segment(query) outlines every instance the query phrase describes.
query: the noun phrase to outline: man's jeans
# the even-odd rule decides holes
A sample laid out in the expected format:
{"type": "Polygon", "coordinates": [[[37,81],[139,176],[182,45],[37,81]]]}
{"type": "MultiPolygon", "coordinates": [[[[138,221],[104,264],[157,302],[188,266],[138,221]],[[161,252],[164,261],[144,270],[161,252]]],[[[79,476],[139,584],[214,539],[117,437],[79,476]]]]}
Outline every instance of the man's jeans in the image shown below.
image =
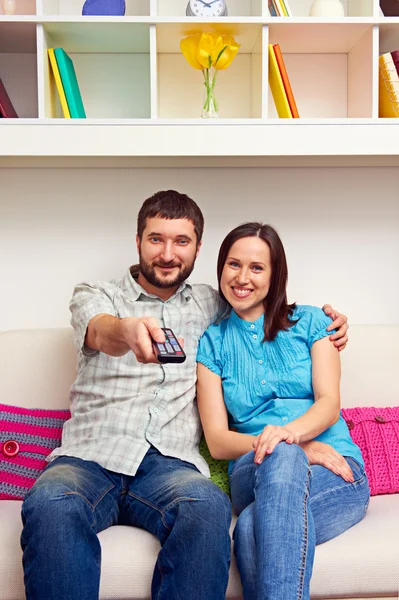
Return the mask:
{"type": "Polygon", "coordinates": [[[92,462],[65,456],[57,458],[46,468],[25,498],[22,508],[23,530],[21,540],[27,600],[98,600],[101,563],[101,549],[97,534],[108,527],[118,524],[139,527],[151,532],[159,539],[162,546],[155,566],[152,585],[152,598],[159,600],[224,600],[227,586],[230,560],[230,537],[231,505],[227,496],[217,486],[200,474],[195,466],[177,459],[163,456],[155,448],[149,448],[135,476],[125,476],[109,471],[92,462]]]}
{"type": "Polygon", "coordinates": [[[281,442],[275,449],[259,466],[254,463],[254,452],[249,452],[235,462],[230,480],[233,505],[239,516],[234,533],[235,553],[243,585],[245,600],[309,600],[315,546],[337,536],[357,523],[365,516],[369,500],[369,485],[362,466],[351,457],[346,459],[354,474],[354,483],[348,483],[328,469],[319,465],[310,466],[303,450],[298,445],[281,442]]]}

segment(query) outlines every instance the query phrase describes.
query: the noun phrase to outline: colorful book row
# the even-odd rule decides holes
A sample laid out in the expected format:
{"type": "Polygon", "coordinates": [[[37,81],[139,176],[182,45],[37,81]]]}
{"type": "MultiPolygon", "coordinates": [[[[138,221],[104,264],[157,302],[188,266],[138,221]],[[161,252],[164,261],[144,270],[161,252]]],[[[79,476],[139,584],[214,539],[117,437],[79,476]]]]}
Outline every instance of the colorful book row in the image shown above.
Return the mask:
{"type": "Polygon", "coordinates": [[[282,17],[292,17],[292,12],[290,8],[287,0],[268,0],[268,6],[269,12],[271,16],[282,17]]]}
{"type": "Polygon", "coordinates": [[[86,115],[76,75],[72,59],[68,55],[62,48],[48,48],[48,54],[49,58],[63,113],[65,118],[86,118],[86,115]]]}
{"type": "Polygon", "coordinates": [[[299,114],[285,65],[279,44],[268,44],[269,58],[269,83],[279,118],[299,118],[299,114]]]}

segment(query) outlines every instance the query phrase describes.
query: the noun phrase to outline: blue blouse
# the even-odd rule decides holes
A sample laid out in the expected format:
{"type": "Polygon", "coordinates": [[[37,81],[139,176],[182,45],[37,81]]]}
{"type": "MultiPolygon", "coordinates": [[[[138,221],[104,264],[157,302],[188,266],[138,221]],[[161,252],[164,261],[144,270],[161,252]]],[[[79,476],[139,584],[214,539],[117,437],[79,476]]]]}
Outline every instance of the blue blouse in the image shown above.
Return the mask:
{"type": "MultiPolygon", "coordinates": [[[[254,322],[243,321],[233,310],[228,318],[208,328],[199,342],[197,361],[221,377],[225,403],[227,408],[230,428],[244,434],[259,435],[267,424],[283,426],[304,414],[314,402],[314,396],[312,384],[312,373],[311,348],[314,342],[332,333],[325,330],[331,321],[320,308],[302,305],[295,308],[292,318],[299,321],[286,331],[280,331],[272,342],[261,343],[264,336],[264,315],[254,322]]],[[[352,440],[344,420],[341,415],[337,422],[314,439],[329,444],[342,455],[352,457],[363,464],[362,456],[359,448],[352,440]]]]}

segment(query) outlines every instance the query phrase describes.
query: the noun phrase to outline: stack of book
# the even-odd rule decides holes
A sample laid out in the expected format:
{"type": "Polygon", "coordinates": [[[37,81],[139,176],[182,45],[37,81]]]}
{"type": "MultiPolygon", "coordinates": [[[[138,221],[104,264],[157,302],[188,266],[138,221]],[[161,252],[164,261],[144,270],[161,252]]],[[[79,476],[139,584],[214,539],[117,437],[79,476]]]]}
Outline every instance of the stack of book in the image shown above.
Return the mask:
{"type": "Polygon", "coordinates": [[[279,118],[300,118],[291,86],[280,48],[278,44],[273,45],[269,44],[268,48],[269,52],[269,83],[279,118]]]}
{"type": "Polygon", "coordinates": [[[287,16],[292,18],[292,13],[287,0],[268,0],[268,6],[269,12],[271,16],[283,17],[287,16]]]}
{"type": "Polygon", "coordinates": [[[64,117],[67,118],[85,118],[86,116],[84,107],[74,67],[73,62],[66,52],[61,48],[48,48],[48,54],[49,58],[57,89],[64,117]]]}
{"type": "Polygon", "coordinates": [[[7,92],[1,79],[0,80],[0,118],[17,118],[18,116],[12,103],[7,92]]]}
{"type": "Polygon", "coordinates": [[[379,58],[379,117],[386,118],[399,118],[399,49],[390,53],[382,54],[379,58]]]}

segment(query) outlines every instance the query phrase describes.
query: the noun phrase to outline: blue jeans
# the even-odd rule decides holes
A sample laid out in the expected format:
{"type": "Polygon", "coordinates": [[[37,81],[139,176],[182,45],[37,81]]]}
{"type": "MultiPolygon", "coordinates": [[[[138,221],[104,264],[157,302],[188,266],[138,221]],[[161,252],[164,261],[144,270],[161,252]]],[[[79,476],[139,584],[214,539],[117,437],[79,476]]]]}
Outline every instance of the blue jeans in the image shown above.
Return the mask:
{"type": "Polygon", "coordinates": [[[189,463],[161,455],[155,448],[149,448],[135,476],[127,476],[106,470],[94,462],[64,456],[56,459],[46,468],[25,498],[22,508],[23,531],[21,537],[26,595],[27,600],[98,600],[101,563],[101,549],[97,533],[113,525],[128,525],[142,528],[154,534],[160,541],[161,547],[154,570],[151,594],[155,600],[224,600],[227,586],[230,560],[230,537],[231,505],[227,495],[189,463]]]}
{"type": "Polygon", "coordinates": [[[348,483],[328,469],[319,465],[310,466],[304,451],[298,445],[281,442],[275,449],[260,465],[254,464],[254,453],[250,452],[235,461],[230,479],[233,506],[239,516],[234,533],[234,549],[244,591],[244,600],[308,600],[310,596],[310,583],[314,558],[315,546],[337,536],[357,523],[365,516],[369,500],[369,486],[363,467],[351,457],[346,457],[354,476],[354,483],[348,483]]]}

